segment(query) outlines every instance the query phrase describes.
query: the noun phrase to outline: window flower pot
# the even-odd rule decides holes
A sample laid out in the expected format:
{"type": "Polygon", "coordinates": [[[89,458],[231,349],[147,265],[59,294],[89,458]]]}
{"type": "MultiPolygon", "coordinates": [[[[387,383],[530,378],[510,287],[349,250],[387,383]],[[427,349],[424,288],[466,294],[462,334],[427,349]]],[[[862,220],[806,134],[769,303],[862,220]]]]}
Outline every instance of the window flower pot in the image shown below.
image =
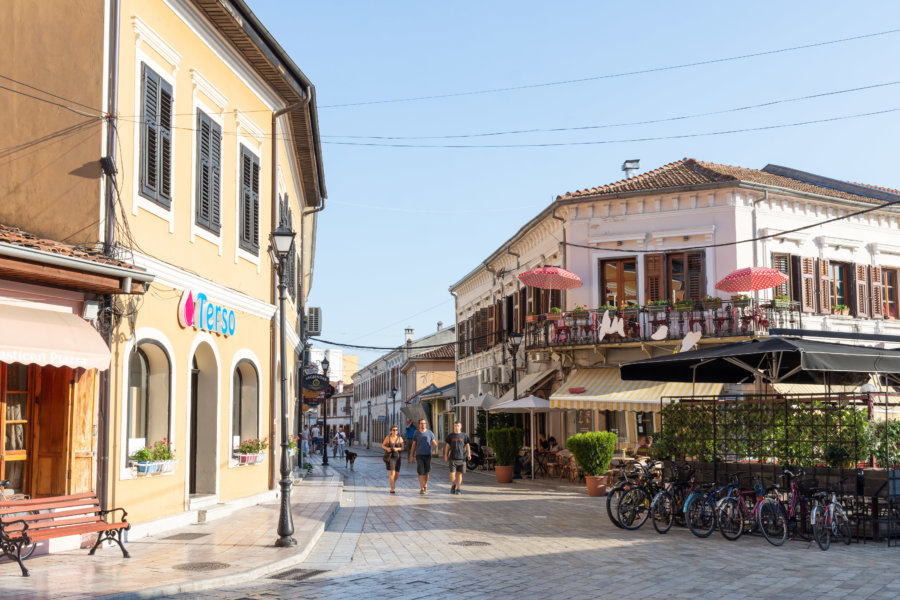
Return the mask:
{"type": "Polygon", "coordinates": [[[132,463],[137,469],[138,476],[148,476],[159,472],[163,461],[132,461],[132,463]]]}
{"type": "Polygon", "coordinates": [[[172,473],[177,465],[178,459],[172,459],[170,460],[160,461],[160,466],[159,473],[172,473]]]}
{"type": "Polygon", "coordinates": [[[649,305],[645,308],[650,312],[655,313],[666,312],[670,306],[667,305],[649,305]]]}
{"type": "Polygon", "coordinates": [[[561,313],[548,313],[546,316],[547,320],[554,321],[562,321],[564,317],[563,313],[559,312],[561,313]]]}
{"type": "Polygon", "coordinates": [[[832,308],[832,314],[837,315],[849,315],[849,308],[838,309],[836,308],[832,308]]]}
{"type": "Polygon", "coordinates": [[[716,300],[703,300],[702,303],[703,308],[707,310],[716,310],[720,308],[722,303],[721,299],[716,300]]]}
{"type": "Polygon", "coordinates": [[[747,307],[749,306],[751,301],[748,299],[744,299],[746,300],[732,300],[731,302],[734,307],[747,307]]]}
{"type": "Polygon", "coordinates": [[[527,323],[534,323],[538,322],[539,318],[539,315],[526,315],[525,319],[527,323]]]}
{"type": "Polygon", "coordinates": [[[675,306],[675,310],[679,312],[688,312],[693,311],[694,307],[694,302],[688,303],[677,303],[675,306]]]}
{"type": "Polygon", "coordinates": [[[235,452],[234,455],[240,465],[249,465],[256,464],[258,455],[254,453],[245,453],[235,452]]]}
{"type": "Polygon", "coordinates": [[[624,315],[635,315],[639,314],[640,308],[641,307],[634,306],[632,307],[626,307],[621,309],[621,313],[624,315]]]}
{"type": "Polygon", "coordinates": [[[773,306],[776,308],[790,308],[791,302],[790,300],[779,299],[775,299],[773,302],[773,306]]]}

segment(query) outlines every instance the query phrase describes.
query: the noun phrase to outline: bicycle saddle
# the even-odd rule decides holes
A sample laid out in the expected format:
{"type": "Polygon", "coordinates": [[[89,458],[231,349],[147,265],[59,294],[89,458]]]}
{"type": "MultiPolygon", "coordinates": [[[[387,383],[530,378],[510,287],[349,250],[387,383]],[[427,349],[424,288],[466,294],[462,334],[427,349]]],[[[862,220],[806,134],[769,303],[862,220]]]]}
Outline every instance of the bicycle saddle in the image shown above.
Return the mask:
{"type": "Polygon", "coordinates": [[[10,484],[10,480],[0,480],[0,487],[8,487],[10,484]]]}

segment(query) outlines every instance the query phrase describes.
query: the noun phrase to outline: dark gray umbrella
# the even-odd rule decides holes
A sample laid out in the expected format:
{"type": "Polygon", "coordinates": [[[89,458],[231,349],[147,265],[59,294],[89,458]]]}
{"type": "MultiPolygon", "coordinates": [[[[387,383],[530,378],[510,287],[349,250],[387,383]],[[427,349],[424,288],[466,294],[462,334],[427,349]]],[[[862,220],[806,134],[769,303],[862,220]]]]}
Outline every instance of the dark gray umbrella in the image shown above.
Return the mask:
{"type": "Polygon", "coordinates": [[[811,383],[821,385],[860,385],[868,381],[870,373],[891,374],[900,373],[900,351],[846,344],[776,337],[733,343],[627,363],[619,366],[622,380],[638,380],[727,383],[750,383],[758,379],[772,383],[811,383]]]}

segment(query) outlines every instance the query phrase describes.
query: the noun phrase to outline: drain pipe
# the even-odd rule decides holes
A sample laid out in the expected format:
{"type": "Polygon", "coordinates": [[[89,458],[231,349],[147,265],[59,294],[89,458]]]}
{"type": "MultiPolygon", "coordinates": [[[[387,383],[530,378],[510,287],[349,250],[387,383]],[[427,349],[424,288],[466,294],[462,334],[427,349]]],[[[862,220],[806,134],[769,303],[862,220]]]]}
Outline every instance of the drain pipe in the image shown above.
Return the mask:
{"type": "MultiPolygon", "coordinates": [[[[568,269],[567,262],[567,233],[565,225],[566,223],[565,219],[556,215],[556,210],[560,207],[556,206],[551,213],[551,218],[560,221],[562,224],[561,259],[561,265],[563,269],[568,269]]],[[[567,306],[567,290],[562,290],[561,297],[561,303],[563,307],[567,306]]]]}

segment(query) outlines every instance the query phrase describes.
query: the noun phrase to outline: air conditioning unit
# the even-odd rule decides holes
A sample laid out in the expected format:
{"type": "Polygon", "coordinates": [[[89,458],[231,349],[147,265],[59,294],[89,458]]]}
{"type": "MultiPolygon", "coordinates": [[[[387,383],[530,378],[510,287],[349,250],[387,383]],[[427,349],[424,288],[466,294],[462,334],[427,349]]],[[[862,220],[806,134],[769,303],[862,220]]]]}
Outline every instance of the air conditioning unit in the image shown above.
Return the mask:
{"type": "Polygon", "coordinates": [[[529,359],[533,362],[550,362],[550,352],[534,352],[529,355],[529,359]]]}
{"type": "Polygon", "coordinates": [[[499,382],[503,384],[507,384],[511,383],[511,375],[512,371],[511,367],[503,366],[499,367],[500,371],[500,375],[499,382]]]}
{"type": "Polygon", "coordinates": [[[490,383],[490,368],[486,368],[481,370],[480,377],[480,382],[483,383],[490,383]]]}
{"type": "Polygon", "coordinates": [[[306,319],[306,336],[317,336],[321,335],[321,325],[322,315],[320,307],[308,307],[306,319]]]}
{"type": "Polygon", "coordinates": [[[500,382],[501,378],[501,366],[491,366],[491,382],[500,382]]]}

